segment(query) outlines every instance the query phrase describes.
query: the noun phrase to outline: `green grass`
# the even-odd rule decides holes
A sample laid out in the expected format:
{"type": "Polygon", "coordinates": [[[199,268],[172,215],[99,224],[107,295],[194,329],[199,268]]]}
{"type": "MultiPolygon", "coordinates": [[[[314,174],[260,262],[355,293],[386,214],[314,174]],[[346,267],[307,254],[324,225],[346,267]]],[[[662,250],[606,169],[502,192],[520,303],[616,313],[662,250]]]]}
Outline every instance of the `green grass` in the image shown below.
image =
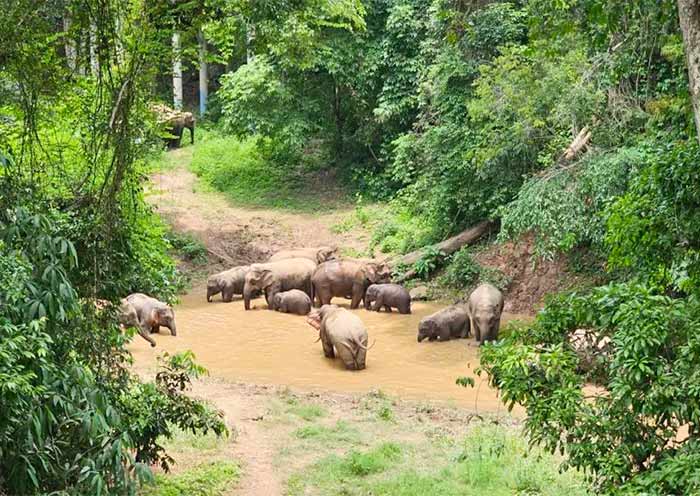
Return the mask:
{"type": "Polygon", "coordinates": [[[310,440],[322,444],[331,445],[335,443],[351,443],[355,444],[359,442],[361,438],[360,432],[346,421],[339,420],[333,425],[329,426],[316,424],[306,425],[295,430],[292,434],[293,437],[303,440],[310,440]]]}
{"type": "Polygon", "coordinates": [[[177,475],[156,475],[154,483],[144,486],[140,492],[140,496],[218,496],[225,493],[229,489],[240,479],[241,470],[238,464],[228,461],[216,461],[208,463],[204,463],[177,475]]]}
{"type": "Polygon", "coordinates": [[[294,211],[311,212],[323,211],[348,201],[344,194],[338,194],[336,185],[322,184],[312,185],[314,179],[311,173],[294,164],[281,165],[270,163],[260,153],[257,140],[252,138],[242,141],[234,137],[221,135],[206,131],[195,145],[191,165],[191,170],[213,188],[222,192],[235,203],[246,206],[285,209],[294,211]],[[330,190],[335,191],[336,195],[322,194],[330,190]]]}
{"type": "Polygon", "coordinates": [[[532,495],[555,496],[581,496],[588,495],[582,476],[575,472],[558,473],[560,460],[538,449],[530,449],[523,437],[513,430],[502,426],[481,424],[474,427],[462,441],[431,439],[411,445],[401,445],[386,441],[366,451],[352,449],[341,456],[331,454],[295,473],[288,479],[287,492],[288,496],[305,495],[329,495],[443,496],[486,495],[493,496],[532,495]]]}

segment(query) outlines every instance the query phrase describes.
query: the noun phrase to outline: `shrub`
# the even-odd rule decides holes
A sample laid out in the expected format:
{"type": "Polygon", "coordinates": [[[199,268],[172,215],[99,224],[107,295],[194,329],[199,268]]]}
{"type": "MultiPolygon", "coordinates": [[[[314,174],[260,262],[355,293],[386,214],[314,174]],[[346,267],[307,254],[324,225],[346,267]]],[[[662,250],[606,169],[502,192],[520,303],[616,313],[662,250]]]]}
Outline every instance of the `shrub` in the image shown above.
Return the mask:
{"type": "Polygon", "coordinates": [[[467,288],[474,285],[478,280],[482,272],[481,266],[473,260],[470,251],[468,247],[463,247],[458,251],[451,255],[449,264],[443,276],[443,281],[448,285],[459,288],[467,288]]]}

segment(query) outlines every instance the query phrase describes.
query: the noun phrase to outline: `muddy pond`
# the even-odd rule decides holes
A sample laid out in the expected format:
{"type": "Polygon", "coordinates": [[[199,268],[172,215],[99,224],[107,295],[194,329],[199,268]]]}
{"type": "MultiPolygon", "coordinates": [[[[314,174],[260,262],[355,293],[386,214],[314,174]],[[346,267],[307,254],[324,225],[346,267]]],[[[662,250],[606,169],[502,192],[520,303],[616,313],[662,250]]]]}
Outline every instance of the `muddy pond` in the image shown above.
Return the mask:
{"type": "MultiPolygon", "coordinates": [[[[421,318],[446,305],[432,302],[413,302],[411,315],[369,312],[363,309],[355,310],[367,326],[370,342],[377,341],[367,356],[367,369],[357,372],[345,370],[341,361],[324,358],[317,332],[307,324],[305,317],[267,311],[264,299],[256,299],[252,310],[246,312],[240,299],[226,304],[219,299],[207,304],[205,287],[196,287],[175,306],[178,336],[173,338],[165,328],[155,337],[158,347],[152,348],[137,335],[129,346],[134,357],[136,367],[143,370],[154,370],[156,357],[163,352],[193,351],[199,363],[205,366],[212,376],[236,382],[285,385],[305,390],[362,393],[377,389],[404,399],[447,402],[483,413],[501,411],[505,409],[485,379],[474,374],[474,368],[478,366],[478,351],[473,339],[417,343],[416,336],[418,323],[421,318]],[[455,385],[458,376],[474,377],[475,388],[465,388],[455,385]]],[[[335,297],[333,303],[349,308],[349,301],[335,297]]],[[[500,325],[520,316],[504,314],[500,325]]]]}

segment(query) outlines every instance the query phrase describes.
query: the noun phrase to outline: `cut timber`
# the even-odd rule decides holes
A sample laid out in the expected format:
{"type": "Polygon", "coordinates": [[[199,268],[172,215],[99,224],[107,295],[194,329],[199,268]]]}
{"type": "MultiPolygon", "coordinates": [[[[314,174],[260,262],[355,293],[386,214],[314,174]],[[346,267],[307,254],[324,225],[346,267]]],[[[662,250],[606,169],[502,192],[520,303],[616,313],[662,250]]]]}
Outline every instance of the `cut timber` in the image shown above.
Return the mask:
{"type": "MultiPolygon", "coordinates": [[[[400,265],[413,266],[424,254],[429,249],[440,251],[446,255],[450,255],[465,246],[473,244],[478,241],[481,237],[494,231],[497,227],[497,223],[490,221],[482,221],[457,235],[441,242],[415,251],[400,257],[395,258],[391,262],[392,266],[400,265]]],[[[409,279],[415,275],[415,271],[411,269],[402,276],[398,281],[403,281],[409,279]]]]}

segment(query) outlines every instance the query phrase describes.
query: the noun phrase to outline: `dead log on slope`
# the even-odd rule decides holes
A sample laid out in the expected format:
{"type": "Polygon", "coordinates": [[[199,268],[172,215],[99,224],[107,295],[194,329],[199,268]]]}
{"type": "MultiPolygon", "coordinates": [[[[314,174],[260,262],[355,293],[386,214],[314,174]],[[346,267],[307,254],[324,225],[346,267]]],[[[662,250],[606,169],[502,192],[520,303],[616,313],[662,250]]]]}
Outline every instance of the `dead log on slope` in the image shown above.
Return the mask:
{"type": "MultiPolygon", "coordinates": [[[[395,266],[399,265],[412,266],[423,257],[427,250],[436,250],[442,252],[446,256],[451,254],[466,246],[474,244],[485,235],[494,232],[498,226],[498,222],[488,221],[482,221],[457,235],[436,244],[428,246],[391,260],[390,265],[395,266]]],[[[403,276],[398,279],[398,282],[408,280],[416,275],[415,269],[411,268],[403,276]]]]}

